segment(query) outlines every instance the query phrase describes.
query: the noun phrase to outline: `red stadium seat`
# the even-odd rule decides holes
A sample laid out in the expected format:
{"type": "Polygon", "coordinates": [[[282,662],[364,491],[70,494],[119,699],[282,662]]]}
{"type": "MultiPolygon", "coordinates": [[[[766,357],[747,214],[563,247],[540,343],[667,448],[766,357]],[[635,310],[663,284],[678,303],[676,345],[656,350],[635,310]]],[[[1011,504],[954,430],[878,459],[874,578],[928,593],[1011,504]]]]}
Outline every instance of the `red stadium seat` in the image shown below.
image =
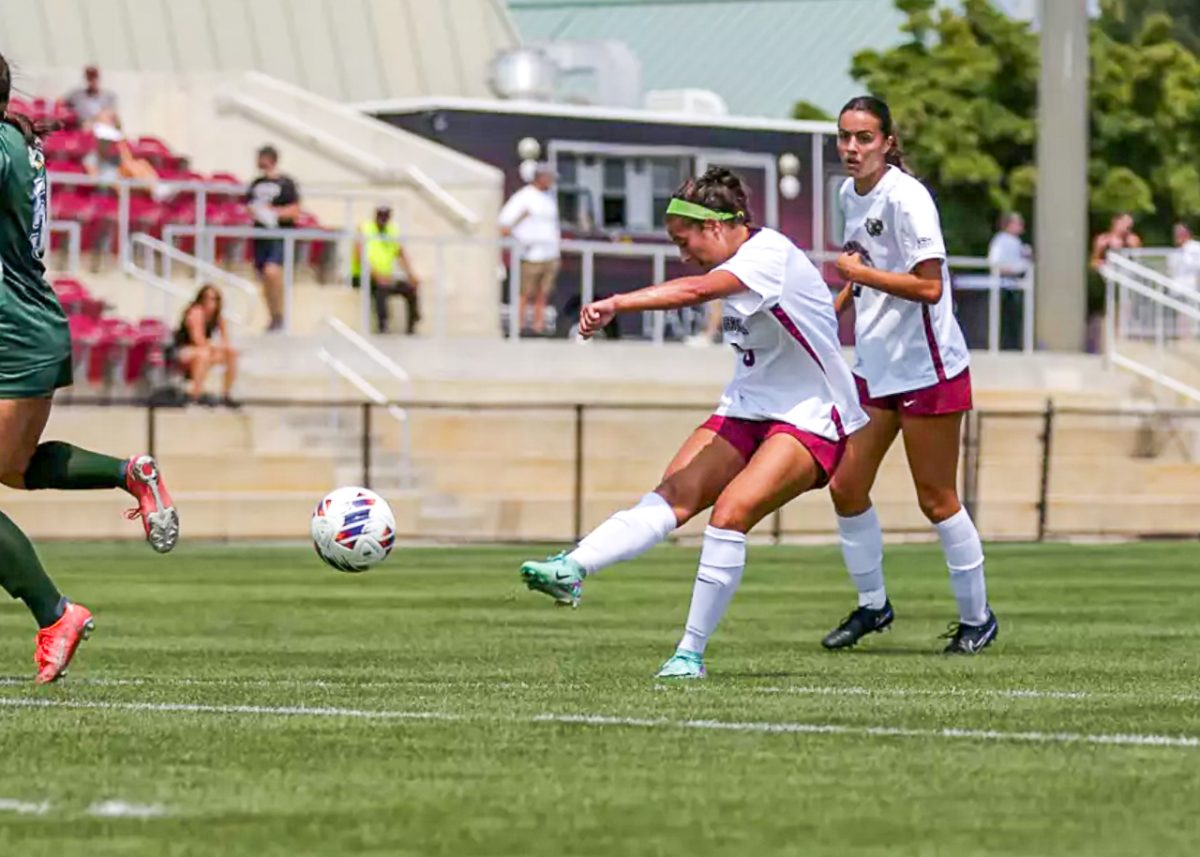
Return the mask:
{"type": "Polygon", "coordinates": [[[89,132],[74,130],[63,130],[51,134],[46,137],[43,145],[47,160],[53,160],[80,161],[96,147],[95,137],[89,132]]]}
{"type": "Polygon", "coordinates": [[[230,185],[230,190],[226,192],[211,190],[209,197],[211,201],[240,202],[244,197],[244,183],[235,176],[229,173],[219,172],[210,175],[208,181],[213,184],[230,185]]]}

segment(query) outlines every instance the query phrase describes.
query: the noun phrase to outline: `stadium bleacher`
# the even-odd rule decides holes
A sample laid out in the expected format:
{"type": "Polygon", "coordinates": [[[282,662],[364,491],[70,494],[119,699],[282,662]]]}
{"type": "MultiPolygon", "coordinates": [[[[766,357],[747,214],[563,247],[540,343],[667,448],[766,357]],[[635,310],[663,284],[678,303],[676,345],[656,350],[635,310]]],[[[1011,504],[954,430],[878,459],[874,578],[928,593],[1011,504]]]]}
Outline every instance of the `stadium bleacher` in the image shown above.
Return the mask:
{"type": "Polygon", "coordinates": [[[85,385],[95,391],[126,393],[145,393],[154,385],[163,381],[170,369],[167,353],[172,331],[163,319],[148,317],[133,321],[111,315],[105,302],[93,296],[82,281],[72,276],[59,275],[52,278],[51,283],[68,317],[71,331],[77,386],[85,385]]]}
{"type": "MultiPolygon", "coordinates": [[[[213,226],[252,227],[253,220],[242,198],[246,182],[228,171],[217,171],[206,175],[191,169],[189,157],[156,135],[127,137],[131,155],[152,165],[165,192],[157,196],[150,187],[135,186],[130,189],[130,230],[161,238],[165,227],[172,225],[191,226],[197,223],[198,210],[196,184],[206,184],[204,220],[213,226]]],[[[96,138],[90,130],[81,128],[76,116],[62,103],[43,98],[27,101],[13,98],[11,109],[37,120],[53,120],[63,127],[44,138],[45,162],[54,187],[51,199],[51,215],[54,220],[78,222],[81,226],[81,250],[94,253],[114,253],[118,242],[112,240],[119,215],[119,197],[101,184],[71,179],[89,175],[84,161],[96,148],[96,138]]],[[[217,240],[214,254],[221,264],[247,264],[253,256],[249,242],[227,238],[217,240]]],[[[305,211],[295,225],[304,229],[323,229],[318,217],[305,211]]],[[[322,263],[322,248],[314,243],[305,257],[314,268],[322,263]]],[[[193,236],[181,236],[179,246],[188,253],[195,249],[193,236]]],[[[63,236],[54,236],[50,249],[60,250],[63,236]]]]}

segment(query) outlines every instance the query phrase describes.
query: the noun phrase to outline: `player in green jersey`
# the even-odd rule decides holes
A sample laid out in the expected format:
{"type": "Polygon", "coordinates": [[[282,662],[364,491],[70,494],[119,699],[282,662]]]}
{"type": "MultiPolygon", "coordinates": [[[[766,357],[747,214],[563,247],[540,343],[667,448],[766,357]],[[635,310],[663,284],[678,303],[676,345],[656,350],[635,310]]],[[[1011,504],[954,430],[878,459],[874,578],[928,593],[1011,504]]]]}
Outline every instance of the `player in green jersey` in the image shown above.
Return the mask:
{"type": "MultiPolygon", "coordinates": [[[[139,503],[129,516],[142,517],[147,539],[157,552],[171,551],[179,536],[179,520],[153,458],[144,454],[121,460],[57,441],[40,441],[49,417],[54,391],[72,382],[71,345],[68,321],[45,277],[42,259],[47,227],[47,180],[41,138],[54,127],[8,111],[12,80],[8,62],[0,55],[0,346],[0,483],[21,490],[57,489],[61,490],[124,489],[139,503]]],[[[94,624],[90,610],[65,598],[45,572],[29,539],[7,515],[0,511],[0,587],[26,603],[39,626],[34,657],[38,683],[52,682],[63,675],[79,643],[90,634],[94,624]]],[[[65,519],[62,535],[70,536],[69,521],[65,519]]]]}

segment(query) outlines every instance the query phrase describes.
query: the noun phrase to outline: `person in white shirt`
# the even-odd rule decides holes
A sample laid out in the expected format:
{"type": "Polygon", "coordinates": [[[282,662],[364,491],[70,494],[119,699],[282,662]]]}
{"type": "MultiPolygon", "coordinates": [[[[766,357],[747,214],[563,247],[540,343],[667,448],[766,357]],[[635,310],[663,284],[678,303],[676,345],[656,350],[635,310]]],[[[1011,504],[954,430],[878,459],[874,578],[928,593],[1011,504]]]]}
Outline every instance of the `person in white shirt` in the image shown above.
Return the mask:
{"type": "Polygon", "coordinates": [[[1008,212],[1001,217],[998,231],[989,242],[987,257],[992,276],[1017,278],[1024,276],[1030,267],[1031,253],[1029,246],[1021,240],[1025,227],[1024,218],[1017,212],[1008,212]]]}
{"type": "Polygon", "coordinates": [[[839,310],[853,298],[856,314],[855,374],[861,401],[871,419],[867,427],[850,439],[844,462],[830,484],[845,562],[859,593],[859,606],[821,642],[829,650],[854,646],[864,635],[885,629],[895,617],[884,586],[882,530],[869,495],[881,463],[898,434],[902,436],[920,507],[937,531],[946,559],[961,621],[951,627],[946,653],[975,654],[994,641],[999,626],[986,598],[983,551],[978,531],[957,497],[956,482],[962,414],[972,407],[968,351],[953,312],[945,249],[938,211],[929,191],[905,170],[888,105],[877,98],[865,96],[852,99],[841,111],[838,122],[838,152],[849,176],[838,194],[845,218],[844,249],[836,268],[848,284],[838,298],[839,310]]]}
{"type": "Polygon", "coordinates": [[[521,245],[520,288],[517,311],[521,326],[525,324],[527,303],[533,301],[532,331],[538,334],[545,334],[545,312],[547,303],[553,293],[560,264],[560,244],[561,232],[557,200],[553,187],[556,174],[548,163],[538,163],[531,182],[513,195],[504,205],[499,216],[501,234],[506,237],[511,236],[521,245]]]}
{"type": "MultiPolygon", "coordinates": [[[[987,258],[991,276],[1001,279],[1003,285],[1010,286],[1027,274],[1032,264],[1032,252],[1030,246],[1020,239],[1025,230],[1025,221],[1019,213],[1007,212],[1000,217],[999,229],[989,243],[987,258]]],[[[1004,288],[1000,295],[1000,348],[1004,350],[1015,350],[1022,348],[1023,328],[1022,319],[1024,300],[1024,294],[1012,288],[1004,288]]]]}
{"type": "Polygon", "coordinates": [[[1200,294],[1200,241],[1195,239],[1190,228],[1184,222],[1177,222],[1173,228],[1173,238],[1177,249],[1168,256],[1168,273],[1174,281],[1200,294]]]}
{"type": "Polygon", "coordinates": [[[745,564],[747,533],[762,519],[802,493],[823,486],[836,472],[848,439],[867,422],[839,346],[836,319],[825,282],[804,253],[777,231],[752,226],[746,192],[738,176],[716,167],[680,187],[667,207],[666,228],[684,261],[699,265],[706,272],[593,302],[581,310],[580,335],[592,337],[620,313],[675,309],[723,299],[722,331],[735,352],[734,374],[714,414],[684,442],[658,487],[632,508],[618,512],[584,538],[575,549],[542,562],[526,562],[520,571],[528,586],[572,607],[578,604],[584,579],[617,562],[634,558],[664,539],[672,530],[712,507],[684,634],[675,653],[659,670],[659,678],[703,678],[703,653],[740,582],[745,564]]]}

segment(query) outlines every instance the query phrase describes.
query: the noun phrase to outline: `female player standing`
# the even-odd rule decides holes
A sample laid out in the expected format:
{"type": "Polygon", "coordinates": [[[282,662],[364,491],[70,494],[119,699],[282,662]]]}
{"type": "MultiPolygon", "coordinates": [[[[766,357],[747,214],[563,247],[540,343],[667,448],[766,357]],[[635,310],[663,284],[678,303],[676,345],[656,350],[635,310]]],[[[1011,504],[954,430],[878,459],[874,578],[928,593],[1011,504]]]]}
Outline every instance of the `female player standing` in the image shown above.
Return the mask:
{"type": "Polygon", "coordinates": [[[681,187],[667,207],[666,229],[686,261],[695,262],[706,271],[586,305],[581,313],[580,332],[588,337],[603,329],[619,313],[680,308],[718,299],[724,300],[723,330],[736,353],[735,372],[714,415],[686,440],[657,488],[632,508],[617,513],[584,538],[575,549],[542,562],[525,562],[520,571],[529,588],[544,592],[560,604],[578,605],[583,579],[616,562],[637,557],[700,512],[712,507],[684,634],[674,655],[660,668],[659,677],[698,678],[704,676],[703,653],[740,582],[745,564],[747,534],[759,521],[805,491],[824,485],[836,470],[848,436],[866,422],[838,344],[835,318],[825,283],[807,257],[780,233],[751,226],[746,192],[736,175],[715,167],[681,187]]]}
{"type": "Polygon", "coordinates": [[[961,620],[948,633],[947,653],[976,654],[996,639],[998,624],[987,603],[982,546],[977,530],[957,497],[956,482],[962,415],[972,407],[967,347],[952,311],[945,250],[938,212],[928,190],[904,170],[888,106],[882,100],[864,96],[851,100],[839,115],[838,150],[849,176],[839,192],[845,220],[845,251],[836,264],[841,275],[849,284],[837,300],[840,309],[853,293],[856,312],[856,378],[860,399],[871,419],[867,427],[849,439],[845,458],[830,486],[838,521],[844,561],[859,592],[859,606],[822,641],[829,650],[853,646],[864,634],[884,630],[895,618],[884,587],[882,531],[869,495],[882,460],[898,433],[902,435],[921,510],[933,524],[943,547],[961,620]]]}
{"type": "MultiPolygon", "coordinates": [[[[144,455],[122,461],[60,442],[38,443],[51,411],[53,391],[72,382],[71,345],[67,320],[57,299],[45,281],[42,251],[47,215],[47,180],[39,134],[50,128],[35,125],[28,118],[7,112],[11,88],[11,73],[7,62],[0,56],[0,264],[3,274],[0,284],[0,482],[12,488],[78,490],[124,487],[139,503],[130,516],[142,516],[148,541],[156,551],[167,552],[177,543],[180,522],[152,457],[144,455]]],[[[63,674],[78,645],[94,626],[89,610],[64,598],[44,571],[29,539],[9,518],[0,511],[0,584],[11,596],[25,601],[40,628],[36,640],[35,659],[38,683],[52,682],[63,674]]]]}

